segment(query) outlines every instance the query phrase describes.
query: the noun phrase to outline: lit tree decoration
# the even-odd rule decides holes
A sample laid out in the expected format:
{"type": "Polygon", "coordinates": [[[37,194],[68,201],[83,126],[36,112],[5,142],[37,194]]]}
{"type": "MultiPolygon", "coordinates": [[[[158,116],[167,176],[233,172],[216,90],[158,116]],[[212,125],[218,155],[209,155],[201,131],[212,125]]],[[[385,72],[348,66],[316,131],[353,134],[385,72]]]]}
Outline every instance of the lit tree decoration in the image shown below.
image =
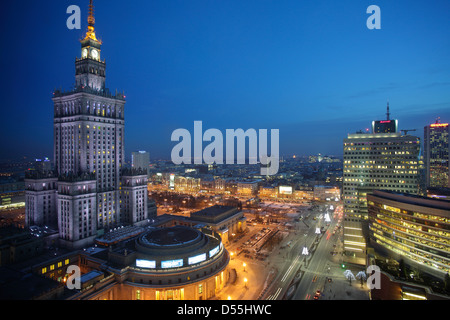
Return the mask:
{"type": "Polygon", "coordinates": [[[356,279],[352,272],[350,271],[352,270],[346,270],[344,273],[345,278],[347,279],[348,281],[349,279],[350,285],[352,280],[356,280],[356,279]]]}
{"type": "Polygon", "coordinates": [[[364,282],[367,278],[367,276],[365,272],[363,271],[361,271],[357,273],[356,278],[360,280],[361,282],[361,288],[363,285],[363,280],[364,282]]]}

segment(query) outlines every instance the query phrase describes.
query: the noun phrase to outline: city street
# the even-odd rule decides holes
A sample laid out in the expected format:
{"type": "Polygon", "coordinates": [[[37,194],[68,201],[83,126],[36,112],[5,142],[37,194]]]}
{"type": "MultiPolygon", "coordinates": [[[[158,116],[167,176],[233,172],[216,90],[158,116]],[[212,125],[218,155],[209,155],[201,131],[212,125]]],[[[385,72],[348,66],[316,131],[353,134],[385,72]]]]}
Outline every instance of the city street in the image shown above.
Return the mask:
{"type": "MultiPolygon", "coordinates": [[[[290,231],[288,236],[275,248],[267,259],[260,261],[246,258],[241,255],[235,255],[231,264],[231,268],[235,267],[238,275],[236,283],[228,288],[229,296],[241,299],[284,300],[284,299],[301,300],[321,299],[325,300],[332,299],[344,300],[349,299],[355,299],[364,300],[369,299],[368,291],[364,285],[363,289],[358,281],[349,282],[344,276],[344,271],[348,268],[342,268],[341,261],[342,244],[339,237],[340,231],[339,226],[342,216],[337,213],[342,207],[336,210],[336,214],[329,210],[331,219],[328,226],[324,221],[324,215],[327,211],[324,204],[318,209],[304,215],[303,219],[295,222],[294,230],[290,231]],[[308,248],[308,254],[304,255],[304,247],[308,248]],[[317,235],[317,228],[322,229],[321,233],[317,235]],[[241,266],[246,263],[246,272],[241,266]],[[247,290],[244,281],[245,277],[247,281],[247,290]],[[316,294],[319,290],[321,294],[316,294]]],[[[245,241],[257,233],[263,227],[252,227],[252,231],[241,240],[245,241]]],[[[352,271],[354,275],[363,268],[353,267],[352,271]]]]}

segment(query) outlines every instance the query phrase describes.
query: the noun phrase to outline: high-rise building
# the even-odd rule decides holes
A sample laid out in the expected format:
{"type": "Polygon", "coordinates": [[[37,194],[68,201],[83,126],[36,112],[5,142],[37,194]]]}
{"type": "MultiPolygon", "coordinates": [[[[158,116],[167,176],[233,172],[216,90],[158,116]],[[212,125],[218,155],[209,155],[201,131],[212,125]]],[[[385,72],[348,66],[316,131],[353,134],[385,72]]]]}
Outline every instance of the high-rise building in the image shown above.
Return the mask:
{"type": "Polygon", "coordinates": [[[424,152],[425,178],[427,187],[439,187],[450,188],[450,168],[449,164],[450,142],[449,136],[450,132],[450,127],[448,123],[441,123],[438,119],[435,123],[424,127],[424,152]]]}
{"type": "Polygon", "coordinates": [[[139,151],[135,152],[132,152],[132,168],[137,169],[142,169],[146,171],[144,172],[148,172],[148,169],[150,161],[149,153],[145,151],[139,151]]]}
{"type": "Polygon", "coordinates": [[[49,226],[56,229],[58,224],[58,220],[56,204],[57,192],[57,177],[51,172],[30,171],[26,173],[25,181],[25,226],[49,226]]]}
{"type": "Polygon", "coordinates": [[[57,195],[57,177],[51,169],[51,161],[46,157],[44,160],[40,159],[36,159],[34,170],[28,170],[25,174],[25,226],[47,226],[56,229],[58,224],[56,201],[57,195]]]}
{"type": "Polygon", "coordinates": [[[402,193],[419,194],[419,167],[420,141],[418,137],[402,134],[398,132],[387,133],[362,133],[350,134],[344,141],[343,193],[344,207],[344,248],[348,260],[357,263],[364,263],[368,236],[367,229],[368,212],[367,207],[367,194],[377,190],[389,190],[402,193]]]}
{"type": "MultiPolygon", "coordinates": [[[[112,94],[105,86],[106,72],[106,63],[101,58],[101,41],[97,39],[95,31],[95,21],[92,0],[89,5],[88,28],[85,36],[81,41],[81,57],[75,60],[75,88],[69,92],[55,91],[52,99],[54,103],[54,154],[55,176],[58,177],[56,203],[61,244],[71,247],[80,247],[90,244],[97,236],[105,231],[129,221],[128,214],[126,220],[120,211],[129,212],[121,200],[122,169],[124,164],[124,116],[125,96],[121,93],[112,94]]],[[[36,192],[37,185],[27,180],[30,191],[36,192]]],[[[29,212],[30,216],[40,216],[35,212],[29,212]]],[[[142,209],[147,211],[146,202],[142,209]]],[[[134,204],[134,200],[125,203],[134,204]]],[[[33,219],[28,219],[31,223],[33,219]]]]}
{"type": "Polygon", "coordinates": [[[48,172],[52,170],[51,165],[51,163],[47,156],[43,159],[36,159],[35,162],[35,170],[42,173],[48,172]]]}
{"type": "Polygon", "coordinates": [[[140,226],[146,224],[149,218],[148,211],[147,172],[143,169],[140,168],[136,169],[132,168],[132,169],[126,169],[122,171],[122,178],[121,199],[122,203],[120,220],[130,225],[136,225],[140,226]]]}
{"type": "Polygon", "coordinates": [[[70,92],[55,92],[53,97],[54,107],[54,138],[55,168],[58,175],[63,181],[63,189],[59,188],[60,199],[58,201],[58,213],[60,217],[60,224],[67,219],[73,219],[73,225],[68,224],[70,229],[63,233],[63,239],[69,241],[78,241],[95,237],[98,230],[115,227],[119,222],[119,205],[120,171],[124,162],[124,112],[125,98],[123,94],[111,94],[105,86],[105,76],[106,62],[100,56],[102,42],[97,39],[94,26],[95,22],[91,0],[88,21],[88,30],[85,36],[81,41],[81,58],[77,58],[75,63],[76,75],[76,87],[70,92]],[[67,194],[73,196],[80,191],[80,187],[88,193],[83,199],[74,197],[68,198],[67,194]],[[76,230],[75,220],[82,221],[76,230]],[[93,200],[92,193],[96,194],[93,200]]]}
{"type": "Polygon", "coordinates": [[[370,231],[370,240],[374,247],[379,251],[386,253],[395,259],[403,258],[424,271],[435,273],[441,276],[450,271],[450,247],[448,241],[448,222],[450,218],[450,201],[446,200],[385,191],[375,191],[368,196],[370,231]]]}

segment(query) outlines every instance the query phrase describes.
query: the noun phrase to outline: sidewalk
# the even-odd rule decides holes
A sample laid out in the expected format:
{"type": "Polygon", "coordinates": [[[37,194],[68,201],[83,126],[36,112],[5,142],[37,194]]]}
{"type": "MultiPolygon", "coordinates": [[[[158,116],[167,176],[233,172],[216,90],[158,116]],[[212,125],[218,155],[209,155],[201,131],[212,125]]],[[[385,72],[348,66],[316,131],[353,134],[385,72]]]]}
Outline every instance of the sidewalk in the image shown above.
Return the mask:
{"type": "MultiPolygon", "coordinates": [[[[344,274],[344,270],[339,267],[335,267],[330,274],[331,282],[325,281],[325,283],[322,292],[321,300],[369,300],[369,290],[366,285],[366,283],[364,280],[362,287],[360,280],[354,280],[350,282],[345,278],[344,274]]],[[[351,269],[352,273],[356,275],[359,270],[355,270],[351,269]]]]}
{"type": "Polygon", "coordinates": [[[271,268],[266,266],[268,262],[255,261],[248,259],[242,259],[238,256],[229,261],[229,269],[235,269],[237,277],[235,283],[230,283],[216,295],[216,299],[221,300],[257,300],[260,294],[263,289],[271,268]],[[244,268],[243,263],[247,264],[244,268]]]}

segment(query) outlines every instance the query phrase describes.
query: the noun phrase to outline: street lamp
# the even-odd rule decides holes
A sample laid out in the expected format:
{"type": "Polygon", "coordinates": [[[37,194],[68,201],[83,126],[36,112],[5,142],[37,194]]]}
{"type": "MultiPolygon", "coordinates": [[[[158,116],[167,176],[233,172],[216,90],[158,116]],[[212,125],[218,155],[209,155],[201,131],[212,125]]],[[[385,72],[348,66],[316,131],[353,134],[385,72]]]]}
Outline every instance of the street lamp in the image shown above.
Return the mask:
{"type": "Polygon", "coordinates": [[[245,288],[248,289],[247,284],[248,280],[249,279],[245,278],[244,279],[245,288]]]}
{"type": "Polygon", "coordinates": [[[242,271],[246,272],[245,266],[246,268],[246,263],[244,261],[243,266],[244,270],[242,271]]]}

